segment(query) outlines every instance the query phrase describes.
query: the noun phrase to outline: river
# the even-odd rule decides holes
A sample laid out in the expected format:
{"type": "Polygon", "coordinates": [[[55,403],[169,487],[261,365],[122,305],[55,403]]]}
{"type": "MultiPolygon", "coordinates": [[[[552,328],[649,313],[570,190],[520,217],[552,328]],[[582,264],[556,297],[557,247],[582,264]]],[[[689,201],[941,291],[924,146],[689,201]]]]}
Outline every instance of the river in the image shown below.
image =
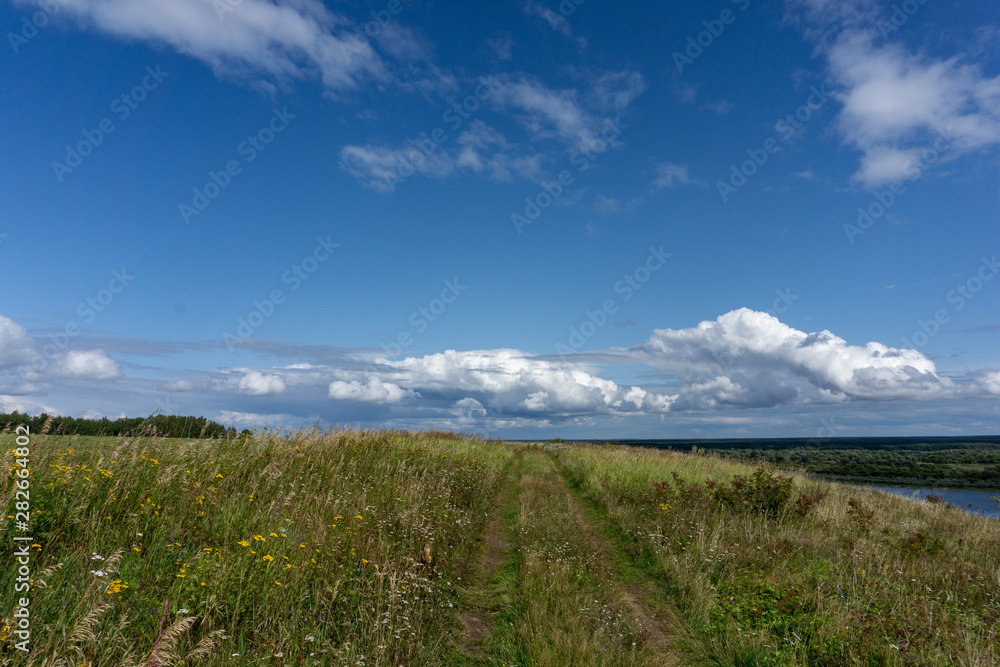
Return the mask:
{"type": "Polygon", "coordinates": [[[882,486],[862,486],[862,488],[876,489],[904,497],[914,497],[922,501],[927,494],[939,496],[947,503],[957,506],[971,514],[982,515],[992,518],[1000,518],[1000,506],[991,496],[1000,497],[1000,491],[959,490],[943,489],[929,489],[906,487],[882,486]]]}

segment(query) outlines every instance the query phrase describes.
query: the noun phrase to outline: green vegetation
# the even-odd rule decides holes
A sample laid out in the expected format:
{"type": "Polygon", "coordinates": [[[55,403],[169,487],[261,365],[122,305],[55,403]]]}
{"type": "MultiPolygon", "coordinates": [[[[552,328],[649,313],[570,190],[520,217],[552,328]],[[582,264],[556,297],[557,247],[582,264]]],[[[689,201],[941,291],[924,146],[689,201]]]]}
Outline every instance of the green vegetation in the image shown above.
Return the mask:
{"type": "Polygon", "coordinates": [[[0,425],[5,433],[13,431],[19,425],[28,426],[31,433],[39,433],[43,430],[56,434],[87,436],[114,436],[139,434],[194,438],[234,437],[238,434],[236,429],[219,424],[202,417],[167,415],[154,415],[147,418],[90,419],[58,416],[51,416],[45,413],[35,416],[24,414],[15,411],[11,413],[0,413],[0,425]]]}
{"type": "Polygon", "coordinates": [[[806,475],[704,455],[621,446],[490,442],[444,433],[345,429],[291,433],[260,431],[234,438],[100,437],[32,434],[27,461],[10,433],[2,435],[0,493],[5,502],[0,541],[16,545],[16,481],[27,463],[30,483],[31,654],[16,651],[16,570],[10,559],[0,572],[0,665],[185,666],[260,665],[443,666],[654,665],[990,665],[1000,663],[1000,523],[945,506],[833,485],[806,475]]]}
{"type": "Polygon", "coordinates": [[[831,481],[859,484],[970,489],[1000,490],[1000,436],[979,436],[975,437],[937,437],[925,438],[905,437],[808,439],[664,440],[614,441],[608,444],[621,444],[679,451],[692,451],[723,456],[734,460],[752,464],[764,463],[790,470],[802,470],[831,481]]]}
{"type": "MultiPolygon", "coordinates": [[[[867,447],[842,447],[835,440],[824,445],[813,447],[726,449],[717,451],[721,455],[750,463],[764,462],[787,468],[798,468],[827,479],[844,482],[867,484],[887,484],[903,486],[934,486],[943,488],[1000,490],[1000,444],[988,443],[951,443],[880,444],[867,447]]],[[[712,447],[703,447],[704,451],[716,451],[712,447]]]]}

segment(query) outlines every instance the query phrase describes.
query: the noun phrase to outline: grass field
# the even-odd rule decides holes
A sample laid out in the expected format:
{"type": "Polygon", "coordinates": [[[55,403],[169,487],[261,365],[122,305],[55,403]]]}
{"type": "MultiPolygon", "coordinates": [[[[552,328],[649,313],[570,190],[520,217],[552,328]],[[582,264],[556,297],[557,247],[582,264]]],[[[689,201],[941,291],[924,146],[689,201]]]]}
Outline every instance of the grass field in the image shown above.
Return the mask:
{"type": "Polygon", "coordinates": [[[291,433],[261,432],[235,439],[109,438],[32,435],[26,462],[18,453],[13,434],[3,434],[3,552],[21,547],[14,537],[30,535],[30,592],[16,592],[18,563],[9,555],[0,571],[0,665],[493,665],[933,665],[1000,665],[1000,521],[966,515],[959,510],[826,483],[712,457],[626,447],[487,442],[448,434],[344,430],[291,433]],[[30,469],[30,531],[22,533],[15,524],[19,461],[30,469]],[[16,602],[30,597],[30,653],[18,650],[16,602]]]}

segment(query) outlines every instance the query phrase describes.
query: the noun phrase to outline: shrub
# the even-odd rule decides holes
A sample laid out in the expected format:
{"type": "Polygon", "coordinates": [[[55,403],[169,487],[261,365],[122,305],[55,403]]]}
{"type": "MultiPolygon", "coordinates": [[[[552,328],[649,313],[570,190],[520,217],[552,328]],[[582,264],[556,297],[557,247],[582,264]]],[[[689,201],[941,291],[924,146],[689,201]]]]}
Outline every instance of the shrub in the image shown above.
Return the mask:
{"type": "Polygon", "coordinates": [[[849,507],[848,514],[861,528],[867,532],[872,527],[875,513],[872,509],[866,507],[854,498],[849,498],[848,503],[849,507]]]}
{"type": "Polygon", "coordinates": [[[798,498],[794,504],[793,509],[794,514],[800,518],[804,517],[823,499],[824,495],[821,491],[814,494],[803,494],[798,498]]]}
{"type": "Polygon", "coordinates": [[[902,542],[901,547],[904,552],[911,554],[921,554],[934,555],[941,552],[944,547],[943,540],[939,537],[929,534],[925,527],[911,533],[902,542]]]}
{"type": "MultiPolygon", "coordinates": [[[[789,476],[775,475],[770,469],[758,468],[750,476],[735,475],[728,485],[711,479],[705,481],[704,485],[685,481],[677,472],[672,472],[673,488],[669,482],[653,482],[659,493],[673,501],[694,504],[707,503],[716,507],[723,506],[761,514],[774,519],[784,513],[793,494],[793,479],[789,476]]],[[[797,499],[791,511],[798,517],[804,517],[823,497],[822,492],[812,495],[804,494],[797,499]]]]}

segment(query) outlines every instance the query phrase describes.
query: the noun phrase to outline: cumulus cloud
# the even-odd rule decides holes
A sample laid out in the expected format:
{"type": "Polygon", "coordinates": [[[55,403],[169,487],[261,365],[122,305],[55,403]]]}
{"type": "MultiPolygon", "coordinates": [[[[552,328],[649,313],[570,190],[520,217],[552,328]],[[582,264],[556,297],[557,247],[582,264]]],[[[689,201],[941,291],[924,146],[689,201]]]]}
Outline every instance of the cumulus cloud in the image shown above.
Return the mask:
{"type": "Polygon", "coordinates": [[[12,320],[0,315],[0,370],[15,368],[32,362],[37,356],[32,342],[25,329],[12,320]]]}
{"type": "Polygon", "coordinates": [[[417,390],[427,398],[439,397],[454,402],[456,397],[473,398],[480,404],[500,409],[509,414],[544,411],[558,415],[585,413],[607,413],[634,411],[640,407],[642,398],[626,387],[620,387],[615,382],[601,378],[583,363],[575,360],[559,361],[542,358],[511,349],[479,351],[448,351],[431,355],[394,360],[380,359],[380,372],[402,386],[417,390]]]}
{"type": "Polygon", "coordinates": [[[690,328],[657,330],[645,344],[629,348],[628,352],[646,363],[686,378],[688,382],[677,395],[674,409],[701,409],[722,406],[766,407],[789,403],[837,402],[853,400],[926,399],[955,395],[957,388],[949,378],[938,376],[934,363],[916,350],[892,348],[877,342],[870,342],[863,346],[852,345],[829,331],[807,333],[791,328],[769,314],[743,308],[690,328]]]}
{"type": "MultiPolygon", "coordinates": [[[[120,377],[121,373],[118,363],[111,359],[103,349],[79,350],[64,350],[51,342],[37,343],[24,328],[12,320],[0,315],[0,370],[30,382],[42,381],[49,379],[105,380],[120,377]]],[[[37,391],[38,387],[24,385],[19,388],[25,393],[37,391]]]]}
{"type": "Polygon", "coordinates": [[[56,377],[79,379],[88,379],[103,380],[121,377],[121,372],[118,363],[108,357],[103,349],[82,351],[71,350],[53,360],[49,367],[49,374],[56,377]]]}
{"type": "Polygon", "coordinates": [[[901,45],[884,39],[894,33],[885,29],[887,16],[881,16],[879,6],[869,0],[834,2],[826,0],[791,0],[790,7],[802,9],[807,33],[819,42],[821,51],[827,58],[829,76],[836,87],[835,96],[843,105],[837,121],[839,131],[845,142],[862,153],[861,164],[853,178],[866,186],[874,187],[890,181],[915,178],[944,151],[952,157],[970,150],[994,147],[1000,143],[1000,77],[986,77],[977,65],[967,64],[968,54],[959,53],[945,59],[910,52],[901,45]],[[933,148],[924,160],[917,158],[933,148]]]}
{"type": "Polygon", "coordinates": [[[238,388],[241,393],[254,396],[262,396],[280,394],[286,390],[286,384],[280,376],[273,374],[265,374],[258,371],[250,371],[239,380],[238,388]]]}
{"type": "Polygon", "coordinates": [[[369,376],[366,381],[344,381],[340,380],[330,383],[328,391],[329,397],[338,400],[350,400],[380,404],[389,404],[398,403],[407,399],[418,397],[419,393],[406,389],[402,389],[399,385],[389,382],[385,382],[374,376],[369,376]]]}

